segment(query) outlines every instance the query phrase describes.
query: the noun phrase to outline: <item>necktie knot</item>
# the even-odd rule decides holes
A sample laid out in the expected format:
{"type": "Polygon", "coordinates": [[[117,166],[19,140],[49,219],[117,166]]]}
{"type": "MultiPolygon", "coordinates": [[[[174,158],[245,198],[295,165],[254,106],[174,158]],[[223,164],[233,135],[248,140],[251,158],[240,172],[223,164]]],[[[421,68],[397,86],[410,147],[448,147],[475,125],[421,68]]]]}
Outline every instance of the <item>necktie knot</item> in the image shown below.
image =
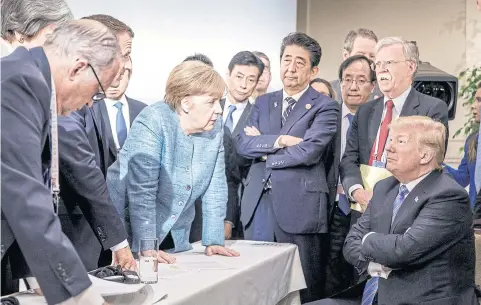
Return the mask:
{"type": "Polygon", "coordinates": [[[288,106],[292,106],[291,107],[296,103],[296,100],[294,98],[290,97],[286,97],[286,99],[285,99],[288,104],[288,106]]]}
{"type": "Polygon", "coordinates": [[[405,197],[409,192],[409,191],[406,186],[407,185],[402,184],[399,189],[399,193],[400,197],[405,198],[405,197]]]}
{"type": "Polygon", "coordinates": [[[123,105],[120,101],[117,102],[113,105],[119,110],[121,110],[123,105]]]}
{"type": "Polygon", "coordinates": [[[387,102],[386,100],[386,108],[390,110],[392,110],[392,109],[394,105],[392,100],[388,100],[387,102]]]}
{"type": "Polygon", "coordinates": [[[235,105],[229,105],[229,114],[232,114],[237,108],[235,105]]]}
{"type": "Polygon", "coordinates": [[[349,113],[345,116],[348,118],[349,124],[352,124],[352,122],[354,115],[350,113],[349,113]]]}

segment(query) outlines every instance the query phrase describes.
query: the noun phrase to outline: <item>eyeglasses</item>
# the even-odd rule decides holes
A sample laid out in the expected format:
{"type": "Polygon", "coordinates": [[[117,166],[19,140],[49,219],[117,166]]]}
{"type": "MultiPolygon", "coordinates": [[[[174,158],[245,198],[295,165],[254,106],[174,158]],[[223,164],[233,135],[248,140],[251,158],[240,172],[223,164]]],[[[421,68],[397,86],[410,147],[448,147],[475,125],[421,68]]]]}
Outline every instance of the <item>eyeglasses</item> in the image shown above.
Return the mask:
{"type": "Polygon", "coordinates": [[[342,85],[350,87],[354,82],[360,87],[362,87],[369,83],[371,83],[372,82],[364,79],[358,79],[344,78],[346,79],[341,79],[342,85]]]}
{"type": "Polygon", "coordinates": [[[404,62],[406,62],[409,60],[397,61],[393,60],[390,60],[386,61],[377,61],[371,65],[372,70],[376,70],[380,68],[385,68],[389,69],[396,64],[404,62]]]}
{"type": "Polygon", "coordinates": [[[98,82],[99,85],[102,91],[103,92],[98,92],[93,95],[92,98],[93,101],[100,101],[106,98],[106,94],[104,89],[93,67],[89,64],[88,65],[91,69],[93,72],[95,77],[98,82]]]}

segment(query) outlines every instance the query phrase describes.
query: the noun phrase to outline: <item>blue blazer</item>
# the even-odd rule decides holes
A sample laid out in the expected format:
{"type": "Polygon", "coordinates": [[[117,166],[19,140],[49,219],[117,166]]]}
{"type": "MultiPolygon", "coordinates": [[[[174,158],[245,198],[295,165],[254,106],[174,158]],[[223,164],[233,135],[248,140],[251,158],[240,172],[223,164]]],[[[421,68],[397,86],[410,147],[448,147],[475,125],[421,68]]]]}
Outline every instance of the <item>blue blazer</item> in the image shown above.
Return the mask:
{"type": "Polygon", "coordinates": [[[203,226],[202,245],[224,245],[224,223],[227,201],[227,187],[224,156],[222,120],[218,119],[213,130],[188,136],[182,131],[177,114],[164,102],[158,102],[145,108],[134,121],[127,139],[114,164],[108,169],[107,182],[111,197],[126,225],[133,253],[139,251],[139,241],[144,238],[158,238],[160,243],[170,231],[175,247],[174,252],[190,250],[189,237],[192,222],[195,214],[194,202],[198,197],[202,199],[203,226]]]}
{"type": "Polygon", "coordinates": [[[329,195],[331,183],[328,182],[328,173],[331,166],[328,155],[332,153],[331,148],[338,126],[338,118],[340,106],[337,102],[309,87],[307,91],[303,94],[289,115],[285,124],[281,126],[283,92],[279,91],[263,95],[257,99],[246,126],[255,126],[262,134],[258,136],[247,136],[242,129],[235,139],[238,153],[246,158],[254,160],[246,180],[246,185],[241,203],[241,220],[244,225],[248,225],[254,214],[266,182],[269,178],[272,184],[273,212],[280,227],[286,232],[294,234],[319,233],[326,233],[328,228],[329,195]],[[274,145],[279,135],[288,135],[303,138],[303,142],[295,146],[277,149],[274,145]],[[266,161],[261,160],[266,155],[266,161]]]}
{"type": "Polygon", "coordinates": [[[469,186],[469,194],[471,205],[474,208],[474,203],[476,199],[475,174],[476,160],[470,161],[468,157],[469,143],[472,137],[476,137],[478,133],[474,133],[467,137],[464,147],[464,155],[457,170],[450,166],[445,165],[445,169],[453,178],[457,182],[463,187],[469,186]]]}

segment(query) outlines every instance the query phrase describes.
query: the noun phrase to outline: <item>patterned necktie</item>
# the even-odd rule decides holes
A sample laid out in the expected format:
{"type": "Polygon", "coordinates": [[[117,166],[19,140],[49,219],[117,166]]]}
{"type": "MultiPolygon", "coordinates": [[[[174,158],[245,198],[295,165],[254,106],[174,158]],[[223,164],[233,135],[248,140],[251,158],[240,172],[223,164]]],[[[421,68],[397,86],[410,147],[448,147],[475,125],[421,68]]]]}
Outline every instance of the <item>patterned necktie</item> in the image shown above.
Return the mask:
{"type": "Polygon", "coordinates": [[[347,130],[346,139],[348,138],[352,123],[352,122],[354,115],[350,113],[349,112],[346,116],[349,122],[349,125],[347,130]]]}
{"type": "Polygon", "coordinates": [[[125,119],[122,112],[122,108],[123,104],[119,101],[114,105],[118,110],[116,118],[116,128],[118,143],[120,148],[122,148],[127,136],[127,129],[125,119]]]}
{"type": "Polygon", "coordinates": [[[395,218],[395,217],[401,206],[405,198],[409,193],[409,191],[405,185],[403,184],[402,184],[399,189],[399,191],[398,195],[395,200],[393,206],[393,208],[392,223],[395,218]]]}
{"type": "Polygon", "coordinates": [[[296,103],[296,100],[291,97],[287,97],[285,100],[288,104],[286,109],[285,110],[282,115],[282,125],[284,125],[289,115],[293,108],[296,103]]]}
{"type": "Polygon", "coordinates": [[[237,109],[235,105],[229,105],[229,112],[225,123],[225,127],[227,127],[231,132],[232,133],[234,127],[233,120],[233,112],[237,109]]]}
{"type": "Polygon", "coordinates": [[[386,111],[384,119],[381,124],[379,132],[379,137],[378,141],[379,141],[378,147],[379,155],[375,156],[376,152],[376,140],[373,144],[369,161],[369,165],[372,165],[375,158],[378,162],[381,158],[383,154],[385,145],[387,141],[389,130],[389,124],[391,123],[392,119],[392,113],[393,105],[394,105],[392,100],[388,100],[386,103],[386,111]]]}
{"type": "Polygon", "coordinates": [[[476,193],[478,193],[481,188],[481,142],[479,139],[479,134],[478,132],[477,141],[477,153],[475,167],[475,181],[476,193]]]}
{"type": "Polygon", "coordinates": [[[369,279],[366,283],[363,293],[361,305],[372,305],[376,294],[378,289],[378,285],[379,277],[376,276],[369,279]]]}

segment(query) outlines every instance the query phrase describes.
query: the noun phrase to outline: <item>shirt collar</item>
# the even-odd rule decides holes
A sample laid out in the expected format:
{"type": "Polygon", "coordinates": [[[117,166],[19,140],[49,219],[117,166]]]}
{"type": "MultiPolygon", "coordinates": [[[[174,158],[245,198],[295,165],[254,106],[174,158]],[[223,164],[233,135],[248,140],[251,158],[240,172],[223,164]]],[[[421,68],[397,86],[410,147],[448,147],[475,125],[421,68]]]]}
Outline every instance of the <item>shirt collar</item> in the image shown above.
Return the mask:
{"type": "Polygon", "coordinates": [[[349,114],[355,115],[355,113],[352,113],[346,105],[345,103],[342,103],[342,118],[348,117],[346,116],[349,114]]]}
{"type": "Polygon", "coordinates": [[[224,109],[229,109],[227,108],[231,105],[235,105],[236,107],[236,111],[241,110],[243,111],[246,107],[249,101],[247,98],[245,101],[235,104],[231,103],[227,95],[225,99],[225,104],[224,109]]]}
{"type": "Polygon", "coordinates": [[[107,106],[112,106],[113,108],[115,104],[119,101],[122,103],[123,107],[129,106],[128,105],[127,101],[124,94],[122,96],[119,100],[115,100],[107,98],[105,100],[107,106]]]}
{"type": "Polygon", "coordinates": [[[424,179],[433,171],[431,171],[426,174],[406,184],[405,185],[409,192],[410,192],[424,179]]]}
{"type": "Polygon", "coordinates": [[[291,97],[298,102],[302,95],[308,90],[309,86],[308,84],[302,91],[298,93],[291,96],[283,89],[283,102],[287,97],[291,97]]]}
{"type": "Polygon", "coordinates": [[[384,106],[388,100],[392,100],[397,113],[400,114],[404,105],[405,102],[412,88],[410,85],[406,91],[405,91],[399,96],[395,98],[391,99],[385,95],[384,96],[384,106]]]}

